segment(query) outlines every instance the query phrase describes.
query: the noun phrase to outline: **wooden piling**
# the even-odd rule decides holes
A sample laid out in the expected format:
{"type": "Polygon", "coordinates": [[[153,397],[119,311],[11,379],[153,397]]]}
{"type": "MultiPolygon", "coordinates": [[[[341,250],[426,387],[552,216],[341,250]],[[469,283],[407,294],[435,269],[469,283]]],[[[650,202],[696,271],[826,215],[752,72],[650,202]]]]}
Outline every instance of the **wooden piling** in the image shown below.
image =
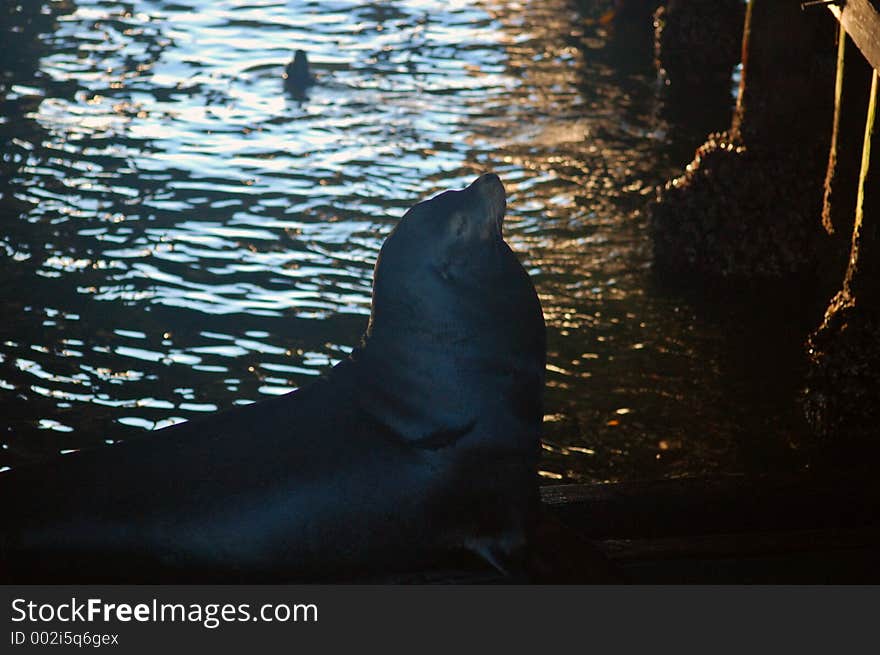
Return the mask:
{"type": "MultiPolygon", "coordinates": [[[[834,59],[827,46],[833,43],[834,28],[825,11],[801,12],[796,3],[749,0],[743,39],[743,67],[736,108],[730,128],[725,133],[709,135],[681,176],[667,183],[650,209],[655,270],[664,277],[718,281],[725,278],[735,284],[747,284],[757,280],[779,282],[800,288],[812,285],[826,248],[827,236],[816,221],[821,205],[833,108],[829,92],[834,78],[834,59]]],[[[828,287],[837,288],[840,277],[837,271],[828,287]]],[[[847,256],[841,251],[838,258],[842,263],[847,256]]]]}
{"type": "Polygon", "coordinates": [[[834,234],[834,228],[831,208],[837,170],[838,150],[843,84],[847,35],[841,22],[838,33],[838,44],[837,67],[835,80],[834,103],[834,110],[830,150],[828,164],[824,186],[824,193],[822,215],[822,224],[829,236],[834,234]]]}
{"type": "MultiPolygon", "coordinates": [[[[875,68],[872,80],[867,112],[865,131],[857,193],[855,220],[853,234],[852,250],[845,282],[845,287],[854,295],[863,296],[864,290],[855,288],[857,276],[859,272],[859,261],[863,256],[861,250],[865,236],[864,223],[864,212],[866,184],[871,163],[871,149],[876,120],[876,110],[878,86],[878,73],[875,68]]],[[[880,255],[880,253],[872,252],[873,256],[880,255]]],[[[876,284],[876,280],[871,280],[872,285],[876,284]]],[[[878,300],[871,297],[871,301],[878,300]]],[[[871,230],[873,234],[877,230],[871,230]]],[[[872,217],[875,221],[877,217],[872,217]]]]}
{"type": "Polygon", "coordinates": [[[816,435],[832,443],[843,442],[847,444],[849,457],[867,459],[875,456],[880,444],[877,439],[877,426],[880,421],[880,193],[880,167],[871,165],[872,145],[875,151],[880,147],[876,116],[880,62],[880,14],[875,3],[864,0],[849,0],[843,8],[832,7],[832,11],[872,67],[871,79],[855,194],[855,208],[849,259],[841,290],[832,298],[820,327],[811,334],[806,344],[810,361],[804,404],[805,413],[816,435]],[[870,452],[866,454],[855,452],[853,444],[870,452]]]}

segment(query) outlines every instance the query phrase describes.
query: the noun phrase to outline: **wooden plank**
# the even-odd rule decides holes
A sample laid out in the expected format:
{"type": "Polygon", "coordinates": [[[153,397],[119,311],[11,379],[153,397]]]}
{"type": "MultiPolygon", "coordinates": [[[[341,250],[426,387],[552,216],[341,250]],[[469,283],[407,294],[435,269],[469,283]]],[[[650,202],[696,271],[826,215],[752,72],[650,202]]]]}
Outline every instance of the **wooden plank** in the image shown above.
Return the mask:
{"type": "Polygon", "coordinates": [[[599,548],[613,561],[666,559],[671,558],[738,558],[806,552],[822,552],[859,549],[880,549],[880,529],[874,528],[837,530],[807,530],[701,535],[674,538],[619,540],[606,540],[598,543],[599,548]]]}
{"type": "Polygon", "coordinates": [[[829,584],[880,583],[880,481],[873,474],[809,474],[754,476],[720,476],[604,484],[547,486],[541,489],[545,521],[549,518],[559,522],[572,534],[564,541],[541,532],[537,540],[551,566],[548,571],[533,566],[534,582],[625,582],[639,584],[829,584]],[[560,543],[579,541],[588,546],[555,548],[560,543]],[[607,566],[599,566],[596,555],[605,555],[607,566]]]}
{"type": "Polygon", "coordinates": [[[545,511],[587,539],[653,538],[716,533],[787,530],[856,528],[880,525],[880,480],[874,476],[801,474],[786,476],[720,476],[708,478],[688,478],[607,484],[546,486],[540,489],[545,511]]]}
{"type": "Polygon", "coordinates": [[[390,573],[354,582],[409,584],[480,584],[532,582],[542,584],[695,583],[880,583],[880,479],[849,474],[842,475],[732,476],[654,480],[621,483],[556,485],[541,487],[542,509],[534,535],[526,574],[509,579],[478,558],[464,557],[429,570],[390,573]]]}
{"type": "Polygon", "coordinates": [[[874,0],[846,0],[842,8],[837,5],[829,5],[829,9],[842,24],[845,29],[869,63],[875,70],[880,71],[880,9],[874,0]]]}

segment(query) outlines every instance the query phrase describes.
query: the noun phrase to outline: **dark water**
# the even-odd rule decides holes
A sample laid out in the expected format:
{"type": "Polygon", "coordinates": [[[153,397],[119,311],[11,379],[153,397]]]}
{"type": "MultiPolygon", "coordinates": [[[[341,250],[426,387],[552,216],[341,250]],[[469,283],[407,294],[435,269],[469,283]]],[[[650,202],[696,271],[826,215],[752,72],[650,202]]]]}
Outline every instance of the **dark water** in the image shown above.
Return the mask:
{"type": "Polygon", "coordinates": [[[228,0],[19,2],[3,2],[2,107],[0,114],[0,415],[0,468],[112,440],[290,390],[307,383],[350,351],[366,324],[373,262],[384,237],[412,202],[447,188],[461,187],[485,169],[498,171],[509,190],[508,241],[521,255],[538,288],[550,333],[544,476],[549,481],[625,479],[750,470],[792,465],[798,427],[788,354],[778,352],[760,320],[741,322],[741,315],[699,311],[688,300],[658,288],[652,278],[644,206],[654,187],[679,169],[698,140],[682,142],[663,119],[651,66],[633,67],[594,22],[609,3],[581,3],[580,13],[563,0],[360,3],[337,1],[228,0]],[[294,48],[306,49],[320,83],[301,102],[282,93],[281,73],[294,48]]]}

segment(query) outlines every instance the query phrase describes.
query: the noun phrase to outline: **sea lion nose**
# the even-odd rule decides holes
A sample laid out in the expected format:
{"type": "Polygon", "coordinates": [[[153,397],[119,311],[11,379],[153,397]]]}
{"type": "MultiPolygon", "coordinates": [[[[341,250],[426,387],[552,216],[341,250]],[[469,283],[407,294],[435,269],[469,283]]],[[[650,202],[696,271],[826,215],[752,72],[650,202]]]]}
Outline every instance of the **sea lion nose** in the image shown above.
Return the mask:
{"type": "Polygon", "coordinates": [[[487,173],[482,175],[471,184],[470,188],[474,190],[479,196],[485,205],[488,213],[500,232],[501,225],[506,211],[506,195],[504,187],[498,175],[491,173],[487,173]]]}

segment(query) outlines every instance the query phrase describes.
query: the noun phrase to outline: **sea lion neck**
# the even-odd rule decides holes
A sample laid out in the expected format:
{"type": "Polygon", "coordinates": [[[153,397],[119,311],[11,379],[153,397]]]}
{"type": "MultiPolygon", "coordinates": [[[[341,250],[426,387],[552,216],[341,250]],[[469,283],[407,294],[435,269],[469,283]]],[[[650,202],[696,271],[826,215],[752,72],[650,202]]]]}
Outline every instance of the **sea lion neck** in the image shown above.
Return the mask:
{"type": "Polygon", "coordinates": [[[356,398],[361,408],[374,419],[396,434],[400,440],[430,448],[446,445],[471,431],[481,419],[490,418],[493,412],[492,403],[485,400],[498,392],[498,372],[504,370],[503,353],[492,353],[471,347],[471,343],[434,340],[431,333],[415,334],[411,332],[396,339],[375,334],[365,336],[362,345],[352,356],[356,398]]]}

